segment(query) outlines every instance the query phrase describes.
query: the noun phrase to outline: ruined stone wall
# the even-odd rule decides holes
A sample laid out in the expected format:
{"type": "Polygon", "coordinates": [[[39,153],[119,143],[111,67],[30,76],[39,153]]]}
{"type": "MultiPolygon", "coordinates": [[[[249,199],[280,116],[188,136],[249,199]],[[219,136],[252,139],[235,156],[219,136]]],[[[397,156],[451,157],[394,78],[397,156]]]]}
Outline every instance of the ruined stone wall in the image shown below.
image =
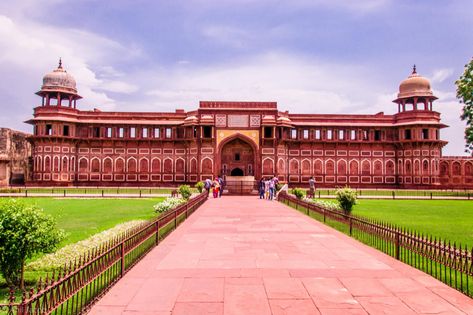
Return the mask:
{"type": "Polygon", "coordinates": [[[29,161],[31,156],[31,146],[27,139],[28,134],[6,128],[0,128],[0,187],[4,187],[13,184],[24,184],[29,178],[29,171],[30,165],[29,161]]]}

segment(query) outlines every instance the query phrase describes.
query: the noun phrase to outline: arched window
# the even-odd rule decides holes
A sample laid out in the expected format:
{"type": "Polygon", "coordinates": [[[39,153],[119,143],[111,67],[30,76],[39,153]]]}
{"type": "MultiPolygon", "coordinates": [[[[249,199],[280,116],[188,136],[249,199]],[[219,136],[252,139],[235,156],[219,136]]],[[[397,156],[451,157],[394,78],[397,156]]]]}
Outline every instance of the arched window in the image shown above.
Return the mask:
{"type": "Polygon", "coordinates": [[[449,171],[447,170],[449,170],[448,163],[446,162],[441,162],[440,165],[440,174],[441,176],[445,176],[449,175],[449,171]]]}
{"type": "Polygon", "coordinates": [[[362,175],[371,175],[371,165],[370,161],[366,160],[362,162],[362,175]]]}
{"type": "Polygon", "coordinates": [[[298,161],[293,159],[293,160],[290,161],[290,165],[289,170],[290,175],[298,175],[299,173],[299,163],[298,161]]]}
{"type": "Polygon", "coordinates": [[[334,175],[335,173],[335,166],[333,161],[331,160],[330,160],[326,162],[326,175],[334,175]]]}
{"type": "Polygon", "coordinates": [[[127,172],[129,173],[133,173],[137,172],[137,163],[135,159],[133,158],[132,158],[128,160],[127,165],[127,172]]]}
{"type": "Polygon", "coordinates": [[[172,174],[173,172],[173,161],[170,159],[165,159],[164,161],[163,168],[163,172],[167,174],[172,174]]]}
{"type": "Polygon", "coordinates": [[[322,161],[318,160],[317,159],[314,163],[314,173],[317,175],[322,175],[323,173],[323,166],[322,161]]]}
{"type": "Polygon", "coordinates": [[[460,176],[461,174],[461,166],[460,162],[454,162],[452,165],[452,172],[454,176],[460,176]]]}
{"type": "Polygon", "coordinates": [[[424,175],[428,175],[429,173],[429,162],[426,160],[423,161],[422,174],[424,175]]]}
{"type": "Polygon", "coordinates": [[[79,162],[79,171],[83,173],[89,172],[88,171],[88,160],[86,159],[80,159],[79,162]]]}
{"type": "Polygon", "coordinates": [[[100,172],[100,160],[97,158],[95,158],[91,160],[91,172],[96,173],[100,172]]]}
{"type": "Polygon", "coordinates": [[[350,162],[350,175],[351,175],[355,176],[359,174],[359,165],[358,161],[354,160],[353,160],[351,161],[350,162]]]}
{"type": "Polygon", "coordinates": [[[310,161],[308,160],[303,160],[301,164],[301,168],[303,176],[304,175],[311,175],[311,168],[310,161]]]}
{"type": "Polygon", "coordinates": [[[285,161],[282,159],[281,158],[278,162],[278,171],[280,174],[284,174],[285,172],[285,161]]]}
{"type": "Polygon", "coordinates": [[[273,161],[270,159],[265,159],[263,163],[263,174],[272,174],[274,173],[273,166],[273,161]]]}
{"type": "Polygon", "coordinates": [[[115,161],[115,172],[118,173],[122,173],[124,172],[125,164],[124,160],[120,158],[115,161]]]}
{"type": "Polygon", "coordinates": [[[374,162],[374,175],[382,175],[383,173],[382,166],[382,162],[378,160],[374,162]]]}
{"type": "Polygon", "coordinates": [[[149,171],[149,161],[146,159],[141,159],[140,162],[140,172],[144,173],[148,173],[149,171]]]}
{"type": "Polygon", "coordinates": [[[161,172],[161,161],[158,159],[156,158],[152,160],[152,171],[153,173],[157,173],[161,172]]]}
{"type": "Polygon", "coordinates": [[[194,174],[197,173],[197,161],[196,159],[192,159],[190,163],[190,173],[194,174]]]}
{"type": "Polygon", "coordinates": [[[44,171],[47,172],[51,172],[51,161],[49,156],[46,156],[44,160],[44,171]]]}
{"type": "Polygon", "coordinates": [[[65,155],[62,159],[62,170],[63,172],[67,172],[69,170],[68,159],[65,155]]]}
{"type": "Polygon", "coordinates": [[[386,164],[386,175],[394,175],[395,173],[394,166],[394,162],[392,161],[387,161],[386,164]]]}
{"type": "Polygon", "coordinates": [[[212,160],[211,160],[208,158],[204,158],[202,161],[202,173],[205,174],[212,174],[213,172],[213,165],[212,160]]]}
{"type": "Polygon", "coordinates": [[[342,160],[339,160],[337,164],[337,175],[346,175],[347,173],[347,166],[346,161],[342,160]]]}
{"type": "Polygon", "coordinates": [[[183,159],[177,159],[176,162],[176,173],[179,174],[184,174],[185,172],[185,163],[183,159]]]}
{"type": "Polygon", "coordinates": [[[59,172],[60,170],[60,166],[59,157],[55,156],[53,160],[53,171],[55,172],[59,172]]]}
{"type": "Polygon", "coordinates": [[[106,158],[105,160],[104,158],[103,165],[103,172],[106,173],[111,173],[112,171],[112,159],[110,158],[106,158]]]}

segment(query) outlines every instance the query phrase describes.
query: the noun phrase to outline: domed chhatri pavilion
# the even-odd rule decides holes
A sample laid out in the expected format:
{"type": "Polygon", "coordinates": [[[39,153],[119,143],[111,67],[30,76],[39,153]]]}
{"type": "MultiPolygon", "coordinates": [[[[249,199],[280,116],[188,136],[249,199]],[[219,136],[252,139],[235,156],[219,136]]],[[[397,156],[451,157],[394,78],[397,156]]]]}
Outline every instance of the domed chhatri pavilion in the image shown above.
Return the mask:
{"type": "Polygon", "coordinates": [[[161,186],[195,182],[221,174],[225,176],[244,176],[248,178],[276,175],[281,181],[296,185],[305,185],[310,177],[314,176],[319,187],[349,185],[353,187],[432,188],[460,188],[473,186],[473,160],[469,158],[442,156],[442,148],[447,142],[440,139],[439,130],[447,126],[440,122],[440,113],[433,110],[433,102],[437,99],[433,94],[428,80],[418,74],[415,68],[407,79],[401,82],[396,103],[399,111],[393,115],[387,115],[382,112],[372,115],[295,114],[279,110],[276,102],[236,102],[202,101],[197,109],[189,112],[178,109],[174,112],[122,112],[80,111],[75,104],[80,99],[74,78],[64,69],[60,60],[58,68],[44,77],[41,89],[37,94],[42,98],[41,106],[34,108],[34,118],[26,121],[34,126],[34,134],[29,138],[33,148],[33,185],[100,185],[161,186]]]}

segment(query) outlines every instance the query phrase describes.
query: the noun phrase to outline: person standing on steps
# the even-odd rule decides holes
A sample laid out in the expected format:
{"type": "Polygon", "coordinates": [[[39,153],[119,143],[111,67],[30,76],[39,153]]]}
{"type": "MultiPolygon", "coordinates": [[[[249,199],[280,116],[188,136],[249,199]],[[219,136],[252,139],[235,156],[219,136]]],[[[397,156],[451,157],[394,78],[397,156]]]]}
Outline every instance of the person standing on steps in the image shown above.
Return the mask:
{"type": "Polygon", "coordinates": [[[212,181],[208,178],[205,180],[204,187],[205,188],[207,192],[207,196],[209,195],[210,191],[210,190],[212,187],[212,181]]]}

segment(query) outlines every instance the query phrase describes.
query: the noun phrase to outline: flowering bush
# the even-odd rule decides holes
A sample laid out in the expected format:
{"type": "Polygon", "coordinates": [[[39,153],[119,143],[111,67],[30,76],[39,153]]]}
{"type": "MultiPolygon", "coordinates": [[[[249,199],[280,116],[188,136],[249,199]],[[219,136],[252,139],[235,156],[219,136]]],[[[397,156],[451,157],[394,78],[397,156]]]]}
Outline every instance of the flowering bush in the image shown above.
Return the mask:
{"type": "Polygon", "coordinates": [[[185,200],[181,198],[169,197],[163,201],[159,203],[154,206],[155,211],[159,213],[163,213],[178,206],[179,205],[185,203],[185,200]]]}
{"type": "Polygon", "coordinates": [[[91,237],[73,244],[70,244],[65,246],[53,253],[44,256],[30,263],[25,267],[29,270],[51,270],[56,269],[75,261],[89,251],[119,236],[127,230],[138,226],[147,221],[143,220],[135,220],[120,224],[119,224],[112,228],[91,236],[91,237]]]}
{"type": "Polygon", "coordinates": [[[323,208],[336,211],[340,211],[342,210],[340,206],[336,203],[331,201],[327,201],[315,199],[305,198],[304,200],[307,202],[315,204],[323,208]]]}
{"type": "Polygon", "coordinates": [[[357,195],[356,191],[348,187],[344,187],[346,188],[341,188],[336,191],[336,197],[340,204],[340,206],[347,214],[351,212],[352,208],[356,203],[357,195]]]}

